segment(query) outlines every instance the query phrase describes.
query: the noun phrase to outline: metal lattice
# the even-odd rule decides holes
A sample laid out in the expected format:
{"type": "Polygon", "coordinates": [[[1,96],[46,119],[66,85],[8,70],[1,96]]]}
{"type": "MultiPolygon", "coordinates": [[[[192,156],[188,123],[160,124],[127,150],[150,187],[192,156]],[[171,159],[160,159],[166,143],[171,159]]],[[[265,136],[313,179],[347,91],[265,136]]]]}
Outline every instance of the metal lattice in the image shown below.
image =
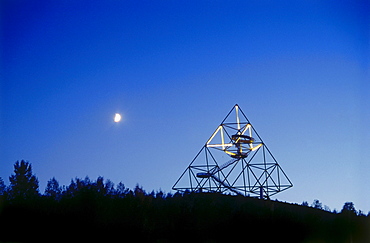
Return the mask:
{"type": "Polygon", "coordinates": [[[235,105],[208,140],[176,182],[172,189],[182,192],[211,192],[228,193],[247,196],[251,194],[257,195],[261,198],[268,198],[293,186],[291,182],[274,157],[243,112],[238,105],[235,105]]]}

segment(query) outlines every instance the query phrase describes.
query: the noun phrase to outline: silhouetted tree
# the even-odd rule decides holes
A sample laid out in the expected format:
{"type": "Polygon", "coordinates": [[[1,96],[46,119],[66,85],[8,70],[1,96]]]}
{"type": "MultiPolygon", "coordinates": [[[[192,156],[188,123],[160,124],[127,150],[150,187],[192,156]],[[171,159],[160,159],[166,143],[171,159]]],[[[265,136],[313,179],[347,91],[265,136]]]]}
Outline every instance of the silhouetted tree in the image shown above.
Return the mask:
{"type": "Polygon", "coordinates": [[[106,180],[104,183],[104,178],[100,176],[94,181],[90,180],[90,179],[87,175],[84,180],[78,178],[72,179],[70,184],[63,193],[64,196],[71,198],[79,196],[87,197],[85,196],[94,197],[103,197],[112,198],[116,196],[121,197],[129,191],[125,188],[123,183],[118,184],[117,189],[114,188],[114,183],[110,180],[106,180]]]}
{"type": "Polygon", "coordinates": [[[130,189],[125,187],[124,183],[120,182],[118,184],[115,192],[117,196],[122,198],[123,197],[129,193],[130,189]]]}
{"type": "Polygon", "coordinates": [[[359,210],[357,215],[360,216],[366,216],[362,210],[359,210]]]}
{"type": "Polygon", "coordinates": [[[157,191],[155,195],[156,198],[165,198],[165,197],[164,193],[160,190],[161,191],[157,191]]]}
{"type": "Polygon", "coordinates": [[[329,212],[331,212],[330,207],[326,205],[324,205],[323,210],[329,212]]]}
{"type": "Polygon", "coordinates": [[[137,197],[141,198],[145,196],[146,194],[145,190],[140,186],[138,185],[140,184],[136,184],[134,191],[134,195],[137,197]]]}
{"type": "Polygon", "coordinates": [[[70,185],[66,187],[66,189],[63,194],[65,195],[63,196],[71,197],[75,196],[78,190],[77,188],[77,184],[75,183],[74,179],[71,179],[71,181],[70,185]]]}
{"type": "Polygon", "coordinates": [[[35,175],[32,174],[32,167],[30,163],[23,160],[21,162],[17,161],[14,166],[14,174],[9,177],[10,182],[9,191],[9,195],[11,199],[21,200],[28,199],[33,199],[39,196],[38,188],[39,188],[38,180],[35,175]]]}
{"type": "Polygon", "coordinates": [[[116,194],[116,190],[114,188],[114,184],[111,180],[107,179],[105,183],[105,185],[106,195],[113,196],[116,194]]]}
{"type": "Polygon", "coordinates": [[[78,178],[72,179],[70,184],[66,189],[65,193],[64,194],[69,197],[75,197],[80,195],[92,189],[92,183],[88,176],[86,176],[85,179],[82,179],[78,178]]]}
{"type": "Polygon", "coordinates": [[[343,207],[341,211],[341,213],[347,214],[350,215],[357,215],[357,212],[354,206],[354,203],[352,202],[346,202],[343,207]]]}
{"type": "Polygon", "coordinates": [[[104,184],[104,178],[100,176],[99,176],[96,181],[96,182],[92,184],[92,188],[96,191],[97,194],[102,195],[107,195],[107,189],[104,184]]]}
{"type": "Polygon", "coordinates": [[[146,196],[149,196],[145,191],[143,188],[144,187],[139,186],[139,184],[136,184],[136,185],[133,192],[135,197],[135,198],[140,199],[141,203],[142,202],[148,197],[146,196]]]}
{"type": "Polygon", "coordinates": [[[312,205],[312,207],[318,209],[322,209],[322,203],[317,199],[315,199],[312,205]]]}
{"type": "Polygon", "coordinates": [[[307,201],[303,201],[301,205],[304,206],[308,207],[309,205],[307,201]]]}
{"type": "Polygon", "coordinates": [[[45,191],[45,196],[55,199],[55,200],[59,200],[61,196],[62,192],[62,188],[59,185],[58,181],[54,177],[48,181],[47,184],[45,191]]]}
{"type": "Polygon", "coordinates": [[[3,179],[0,177],[0,196],[4,196],[2,195],[6,194],[7,187],[6,186],[3,179]]]}

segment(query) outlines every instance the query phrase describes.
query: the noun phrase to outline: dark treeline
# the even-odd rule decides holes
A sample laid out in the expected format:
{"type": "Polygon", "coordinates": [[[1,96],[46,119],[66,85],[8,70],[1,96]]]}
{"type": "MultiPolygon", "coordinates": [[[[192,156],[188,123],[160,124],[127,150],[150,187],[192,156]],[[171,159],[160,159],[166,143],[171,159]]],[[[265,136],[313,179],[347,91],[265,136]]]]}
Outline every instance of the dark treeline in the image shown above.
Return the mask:
{"type": "Polygon", "coordinates": [[[226,195],[214,193],[184,193],[166,194],[161,191],[147,193],[138,185],[132,191],[120,183],[116,186],[110,181],[99,177],[95,180],[74,178],[68,186],[60,186],[55,177],[48,181],[44,194],[39,193],[37,177],[32,174],[31,164],[23,161],[14,164],[14,174],[9,177],[10,185],[8,187],[0,177],[0,242],[66,241],[71,242],[84,241],[107,241],[124,242],[128,241],[143,242],[257,242],[273,242],[370,242],[370,216],[357,211],[351,202],[345,203],[341,211],[336,213],[323,210],[322,204],[316,199],[310,208],[306,201],[300,205],[247,197],[226,195]]]}

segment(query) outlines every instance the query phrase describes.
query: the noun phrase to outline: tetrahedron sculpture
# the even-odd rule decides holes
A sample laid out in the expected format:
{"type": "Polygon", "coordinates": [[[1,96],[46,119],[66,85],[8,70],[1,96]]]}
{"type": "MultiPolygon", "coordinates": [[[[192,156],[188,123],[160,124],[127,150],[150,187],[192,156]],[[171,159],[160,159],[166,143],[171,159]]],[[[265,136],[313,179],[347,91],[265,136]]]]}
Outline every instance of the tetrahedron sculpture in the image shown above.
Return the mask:
{"type": "Polygon", "coordinates": [[[293,186],[291,182],[274,157],[243,112],[238,105],[235,105],[208,140],[176,182],[172,189],[182,192],[215,192],[249,196],[255,195],[261,198],[268,198],[293,186]]]}

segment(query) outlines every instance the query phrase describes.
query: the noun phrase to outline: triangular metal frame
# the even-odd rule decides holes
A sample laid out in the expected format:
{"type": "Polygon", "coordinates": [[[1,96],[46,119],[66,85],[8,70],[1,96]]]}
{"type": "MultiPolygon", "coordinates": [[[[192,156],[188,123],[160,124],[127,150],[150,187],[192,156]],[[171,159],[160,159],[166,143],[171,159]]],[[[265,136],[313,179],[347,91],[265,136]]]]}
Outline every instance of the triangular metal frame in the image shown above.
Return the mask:
{"type": "Polygon", "coordinates": [[[291,182],[246,116],[237,104],[236,104],[227,115],[173,186],[173,189],[181,192],[212,192],[227,193],[246,196],[255,195],[261,198],[268,198],[293,186],[291,182]]]}

